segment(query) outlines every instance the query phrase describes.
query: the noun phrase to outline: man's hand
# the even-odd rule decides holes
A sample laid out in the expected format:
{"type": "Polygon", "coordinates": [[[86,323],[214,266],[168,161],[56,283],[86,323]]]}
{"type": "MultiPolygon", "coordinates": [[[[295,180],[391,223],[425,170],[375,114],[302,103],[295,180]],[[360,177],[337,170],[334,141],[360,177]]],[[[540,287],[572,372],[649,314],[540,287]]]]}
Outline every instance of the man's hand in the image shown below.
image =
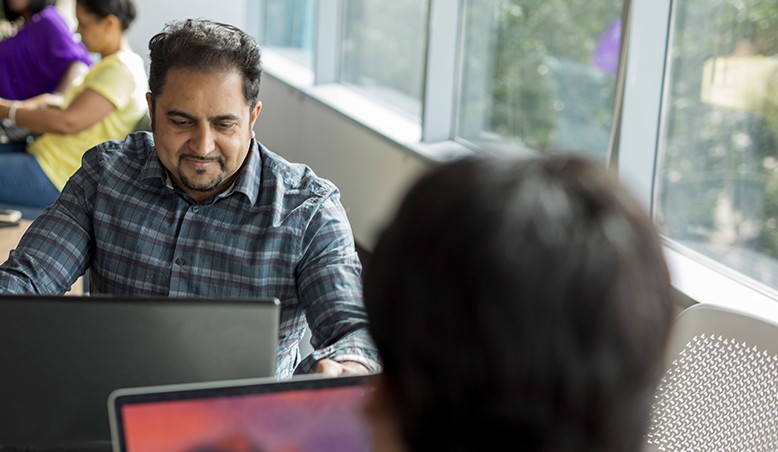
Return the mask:
{"type": "Polygon", "coordinates": [[[346,361],[340,362],[330,359],[323,359],[317,362],[315,371],[327,377],[334,377],[352,375],[364,375],[370,373],[368,369],[363,365],[357,362],[351,361],[346,361]]]}

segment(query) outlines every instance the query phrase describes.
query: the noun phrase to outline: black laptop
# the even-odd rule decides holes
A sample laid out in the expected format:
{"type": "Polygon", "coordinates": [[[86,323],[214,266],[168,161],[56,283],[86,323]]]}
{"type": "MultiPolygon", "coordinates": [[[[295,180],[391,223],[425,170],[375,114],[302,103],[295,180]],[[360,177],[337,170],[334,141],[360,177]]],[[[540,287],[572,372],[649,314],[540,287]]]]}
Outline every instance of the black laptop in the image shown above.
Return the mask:
{"type": "Polygon", "coordinates": [[[287,381],[276,381],[272,379],[254,379],[144,388],[121,389],[112,393],[108,401],[114,452],[250,452],[258,451],[337,452],[369,452],[369,431],[363,417],[363,405],[372,388],[369,376],[352,376],[333,378],[324,378],[313,375],[300,377],[287,381]]]}
{"type": "Polygon", "coordinates": [[[2,295],[0,299],[0,451],[93,450],[110,450],[110,430],[105,404],[110,393],[117,388],[274,376],[278,335],[279,303],[276,299],[200,299],[176,298],[16,296],[2,295]]]}

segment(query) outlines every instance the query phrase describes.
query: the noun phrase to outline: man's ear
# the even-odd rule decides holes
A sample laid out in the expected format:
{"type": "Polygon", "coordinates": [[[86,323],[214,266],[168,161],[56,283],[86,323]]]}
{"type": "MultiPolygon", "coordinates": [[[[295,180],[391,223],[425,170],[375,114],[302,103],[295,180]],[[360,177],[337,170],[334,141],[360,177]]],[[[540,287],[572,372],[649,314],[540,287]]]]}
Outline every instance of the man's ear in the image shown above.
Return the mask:
{"type": "Polygon", "coordinates": [[[257,101],[257,105],[251,110],[250,117],[250,121],[251,129],[253,130],[256,121],[261,112],[262,108],[262,103],[261,101],[257,101]]]}

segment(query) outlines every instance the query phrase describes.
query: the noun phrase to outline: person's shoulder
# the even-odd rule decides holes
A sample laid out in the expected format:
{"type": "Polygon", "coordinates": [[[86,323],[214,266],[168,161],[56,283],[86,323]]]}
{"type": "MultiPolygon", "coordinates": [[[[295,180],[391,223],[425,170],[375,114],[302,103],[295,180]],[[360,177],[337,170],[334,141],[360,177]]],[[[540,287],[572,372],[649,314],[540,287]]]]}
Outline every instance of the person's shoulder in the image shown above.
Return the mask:
{"type": "Polygon", "coordinates": [[[310,167],[304,164],[290,162],[259,143],[260,154],[262,162],[262,186],[273,185],[281,185],[285,193],[299,197],[324,199],[339,192],[334,183],[317,175],[310,167]]]}
{"type": "Polygon", "coordinates": [[[131,51],[120,50],[119,51],[99,59],[95,64],[93,68],[95,71],[100,70],[104,70],[110,68],[116,68],[136,66],[139,60],[142,64],[142,60],[138,55],[131,51]]]}
{"type": "Polygon", "coordinates": [[[133,81],[134,83],[143,82],[145,87],[146,74],[145,69],[145,65],[142,58],[132,51],[120,51],[100,59],[93,65],[86,77],[86,84],[100,80],[104,82],[107,81],[114,83],[120,80],[133,81]]]}
{"type": "Polygon", "coordinates": [[[55,43],[62,37],[65,32],[68,32],[67,25],[54,7],[47,7],[33,16],[29,23],[19,29],[17,33],[12,37],[14,42],[34,44],[40,46],[53,42],[55,43]]]}
{"type": "Polygon", "coordinates": [[[131,49],[123,49],[101,60],[98,64],[102,63],[105,68],[107,69],[111,67],[119,69],[123,71],[126,70],[134,80],[141,80],[145,82],[146,76],[145,64],[143,58],[131,49]]]}
{"type": "Polygon", "coordinates": [[[125,65],[129,67],[146,67],[143,59],[141,56],[131,49],[122,49],[111,56],[125,65]]]}
{"type": "Polygon", "coordinates": [[[57,10],[55,6],[46,6],[41,10],[37,13],[33,15],[30,23],[34,24],[47,21],[50,22],[65,23],[64,19],[57,10]]]}
{"type": "Polygon", "coordinates": [[[60,14],[54,6],[48,6],[33,16],[29,24],[23,28],[31,27],[43,33],[62,34],[73,35],[64,18],[60,14]]]}
{"type": "Polygon", "coordinates": [[[84,163],[91,162],[105,169],[112,170],[134,167],[141,168],[148,159],[156,155],[153,138],[150,132],[142,131],[129,134],[126,138],[119,140],[110,140],[99,144],[88,150],[84,155],[84,163]]]}

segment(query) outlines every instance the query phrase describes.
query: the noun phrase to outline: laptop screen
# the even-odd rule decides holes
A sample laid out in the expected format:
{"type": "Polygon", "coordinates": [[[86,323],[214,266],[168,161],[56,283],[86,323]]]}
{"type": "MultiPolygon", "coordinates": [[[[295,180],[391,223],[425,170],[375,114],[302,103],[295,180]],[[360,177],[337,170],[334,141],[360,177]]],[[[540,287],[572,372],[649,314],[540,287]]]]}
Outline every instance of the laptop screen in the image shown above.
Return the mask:
{"type": "Polygon", "coordinates": [[[368,375],[333,378],[308,377],[279,382],[268,379],[220,382],[203,385],[185,385],[157,388],[119,390],[112,394],[109,401],[114,452],[188,452],[321,451],[360,452],[369,450],[368,431],[362,417],[362,406],[370,388],[368,375]]]}
{"type": "Polygon", "coordinates": [[[274,374],[278,334],[279,304],[277,299],[221,300],[209,299],[101,297],[0,296],[0,398],[0,448],[38,449],[53,447],[65,447],[76,450],[101,449],[110,450],[110,430],[105,404],[110,393],[117,388],[270,376],[274,374]]]}

